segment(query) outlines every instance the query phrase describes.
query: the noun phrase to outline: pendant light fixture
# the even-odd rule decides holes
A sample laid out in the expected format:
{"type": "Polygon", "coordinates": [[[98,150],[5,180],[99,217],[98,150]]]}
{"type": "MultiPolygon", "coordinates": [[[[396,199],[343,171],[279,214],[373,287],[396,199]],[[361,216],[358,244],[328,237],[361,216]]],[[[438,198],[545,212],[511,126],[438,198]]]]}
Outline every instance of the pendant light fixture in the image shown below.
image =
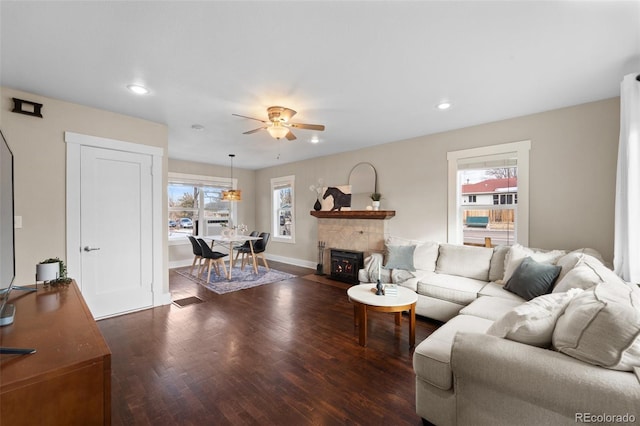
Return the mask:
{"type": "MultiPolygon", "coordinates": [[[[222,201],[241,201],[241,190],[232,188],[222,192],[222,201]]],[[[231,159],[231,185],[233,188],[233,159],[235,156],[235,154],[228,154],[231,159]]]]}

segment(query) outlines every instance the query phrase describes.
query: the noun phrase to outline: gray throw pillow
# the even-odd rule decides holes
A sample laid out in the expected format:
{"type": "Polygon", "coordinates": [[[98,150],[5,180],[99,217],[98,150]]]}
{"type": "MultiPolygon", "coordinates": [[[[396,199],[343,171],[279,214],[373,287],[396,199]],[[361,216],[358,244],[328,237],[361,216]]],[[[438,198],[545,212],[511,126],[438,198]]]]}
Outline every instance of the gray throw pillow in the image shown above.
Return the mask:
{"type": "Polygon", "coordinates": [[[504,286],[505,289],[527,300],[530,300],[541,295],[549,293],[562,268],[559,266],[546,263],[541,263],[537,262],[530,257],[526,257],[517,268],[511,277],[504,286]]]}
{"type": "Polygon", "coordinates": [[[387,246],[387,258],[386,263],[384,266],[385,269],[401,269],[409,271],[415,271],[413,259],[416,246],[414,245],[410,245],[406,246],[387,246]]]}

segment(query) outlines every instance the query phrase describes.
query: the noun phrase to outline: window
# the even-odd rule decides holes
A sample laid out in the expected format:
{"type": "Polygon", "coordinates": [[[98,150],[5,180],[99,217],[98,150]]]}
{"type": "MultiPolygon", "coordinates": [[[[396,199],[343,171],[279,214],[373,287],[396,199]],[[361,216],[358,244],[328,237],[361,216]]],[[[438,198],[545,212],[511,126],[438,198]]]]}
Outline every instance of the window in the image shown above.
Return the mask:
{"type": "Polygon", "coordinates": [[[528,246],[528,176],[530,141],[525,141],[459,151],[449,152],[447,157],[449,174],[448,215],[449,219],[448,234],[449,243],[459,243],[483,244],[486,237],[490,237],[493,245],[521,243],[528,246]]]}
{"type": "Polygon", "coordinates": [[[275,178],[271,179],[272,205],[272,227],[271,231],[274,241],[295,243],[295,227],[294,190],[295,176],[287,176],[285,177],[275,178]]]}
{"type": "Polygon", "coordinates": [[[169,240],[178,240],[182,242],[186,241],[185,235],[212,235],[221,233],[221,227],[227,224],[231,215],[229,202],[222,200],[222,191],[230,188],[229,179],[174,173],[169,173],[168,195],[169,235],[169,240]]]}

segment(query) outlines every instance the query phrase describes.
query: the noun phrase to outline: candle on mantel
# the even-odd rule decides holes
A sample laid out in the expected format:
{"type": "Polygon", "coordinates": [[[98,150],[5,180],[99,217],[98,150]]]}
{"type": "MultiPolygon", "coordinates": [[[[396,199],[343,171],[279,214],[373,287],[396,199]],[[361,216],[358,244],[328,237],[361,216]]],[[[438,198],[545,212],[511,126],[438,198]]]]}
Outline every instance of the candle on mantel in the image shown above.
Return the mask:
{"type": "Polygon", "coordinates": [[[381,265],[379,262],[378,269],[378,281],[380,281],[381,277],[381,265]]]}

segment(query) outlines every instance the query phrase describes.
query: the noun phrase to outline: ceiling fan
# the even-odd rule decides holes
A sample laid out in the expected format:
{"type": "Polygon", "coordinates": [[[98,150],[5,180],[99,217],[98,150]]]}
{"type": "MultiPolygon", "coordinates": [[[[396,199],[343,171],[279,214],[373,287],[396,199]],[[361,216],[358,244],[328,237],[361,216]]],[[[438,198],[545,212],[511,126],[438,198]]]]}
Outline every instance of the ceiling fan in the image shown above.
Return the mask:
{"type": "Polygon", "coordinates": [[[291,109],[279,106],[274,106],[267,108],[268,120],[264,120],[233,113],[232,115],[253,120],[259,121],[265,124],[264,126],[242,133],[245,134],[250,134],[255,133],[261,130],[267,130],[272,137],[276,139],[280,139],[284,137],[289,140],[295,140],[296,136],[291,131],[292,128],[312,130],[320,131],[324,131],[325,127],[324,125],[294,123],[289,121],[296,113],[296,111],[291,109]]]}

